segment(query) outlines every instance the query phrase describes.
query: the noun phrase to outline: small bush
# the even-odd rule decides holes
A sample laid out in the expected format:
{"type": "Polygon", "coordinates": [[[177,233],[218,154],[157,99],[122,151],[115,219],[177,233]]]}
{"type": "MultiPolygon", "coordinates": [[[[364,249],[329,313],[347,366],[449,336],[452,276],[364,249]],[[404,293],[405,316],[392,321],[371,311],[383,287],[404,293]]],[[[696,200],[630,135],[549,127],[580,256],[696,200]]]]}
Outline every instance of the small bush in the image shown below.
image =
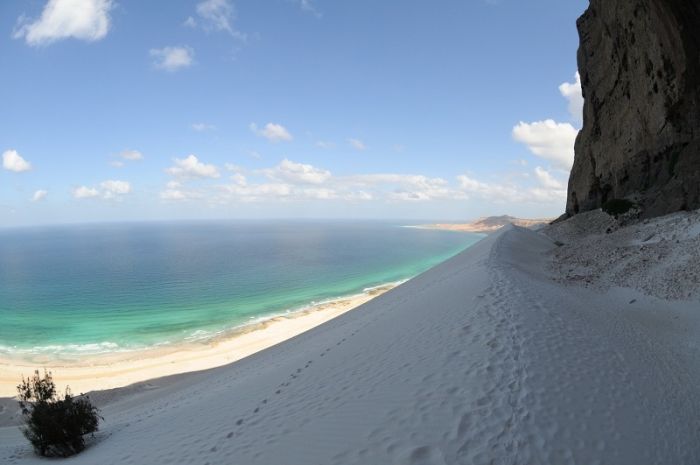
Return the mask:
{"type": "Polygon", "coordinates": [[[613,199],[606,202],[602,207],[603,211],[612,216],[617,217],[626,213],[630,211],[631,209],[636,207],[635,203],[626,199],[613,199]]]}
{"type": "Polygon", "coordinates": [[[37,454],[44,456],[54,456],[67,457],[82,451],[85,447],[84,435],[97,432],[100,417],[98,409],[92,405],[88,397],[84,396],[73,397],[68,387],[63,398],[59,397],[50,372],[45,372],[42,378],[37,370],[31,378],[23,379],[21,384],[17,386],[20,406],[25,419],[25,426],[21,429],[24,435],[32,445],[37,454]]]}

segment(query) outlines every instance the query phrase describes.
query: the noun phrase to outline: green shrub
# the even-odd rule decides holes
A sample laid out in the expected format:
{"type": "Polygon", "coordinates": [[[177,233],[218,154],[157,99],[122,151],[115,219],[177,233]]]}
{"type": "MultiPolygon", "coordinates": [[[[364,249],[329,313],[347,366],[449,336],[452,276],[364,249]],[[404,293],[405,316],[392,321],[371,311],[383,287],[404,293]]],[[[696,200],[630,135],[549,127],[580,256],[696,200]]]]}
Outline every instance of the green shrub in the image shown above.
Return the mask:
{"type": "Polygon", "coordinates": [[[84,396],[73,397],[68,387],[63,398],[58,395],[51,373],[46,371],[42,378],[37,370],[32,377],[22,380],[21,384],[17,386],[19,401],[22,413],[25,418],[25,426],[21,429],[24,435],[32,445],[36,453],[42,456],[54,456],[67,457],[82,451],[85,447],[84,435],[97,432],[100,417],[98,409],[92,405],[88,397],[84,396]]]}
{"type": "Polygon", "coordinates": [[[603,211],[612,216],[617,217],[626,213],[630,211],[631,209],[636,207],[635,203],[626,199],[613,199],[606,202],[602,207],[603,211]]]}

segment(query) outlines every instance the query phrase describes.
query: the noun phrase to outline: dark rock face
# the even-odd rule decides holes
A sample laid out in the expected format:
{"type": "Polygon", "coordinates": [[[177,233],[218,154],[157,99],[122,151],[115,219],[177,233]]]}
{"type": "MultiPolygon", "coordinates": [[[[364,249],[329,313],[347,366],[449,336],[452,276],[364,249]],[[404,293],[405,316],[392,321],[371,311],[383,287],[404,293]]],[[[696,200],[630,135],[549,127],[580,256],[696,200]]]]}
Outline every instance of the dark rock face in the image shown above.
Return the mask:
{"type": "Polygon", "coordinates": [[[567,213],[572,214],[598,208],[611,199],[627,198],[639,203],[645,216],[656,216],[680,210],[700,208],[700,0],[591,0],[589,8],[578,21],[580,40],[578,60],[585,100],[583,128],[576,141],[574,163],[569,182],[567,213]]]}

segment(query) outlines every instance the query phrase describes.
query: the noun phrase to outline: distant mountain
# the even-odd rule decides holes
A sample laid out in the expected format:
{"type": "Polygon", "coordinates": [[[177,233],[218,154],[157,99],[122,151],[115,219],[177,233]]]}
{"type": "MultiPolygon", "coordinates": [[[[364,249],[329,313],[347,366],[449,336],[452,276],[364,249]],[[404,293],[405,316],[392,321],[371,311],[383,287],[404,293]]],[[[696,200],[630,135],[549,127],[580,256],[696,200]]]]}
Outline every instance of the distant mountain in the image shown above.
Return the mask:
{"type": "Polygon", "coordinates": [[[493,232],[509,224],[513,224],[517,226],[529,228],[549,223],[553,219],[526,219],[518,218],[507,215],[483,217],[469,223],[448,223],[425,225],[423,227],[431,229],[435,229],[466,232],[481,233],[488,233],[493,232]]]}

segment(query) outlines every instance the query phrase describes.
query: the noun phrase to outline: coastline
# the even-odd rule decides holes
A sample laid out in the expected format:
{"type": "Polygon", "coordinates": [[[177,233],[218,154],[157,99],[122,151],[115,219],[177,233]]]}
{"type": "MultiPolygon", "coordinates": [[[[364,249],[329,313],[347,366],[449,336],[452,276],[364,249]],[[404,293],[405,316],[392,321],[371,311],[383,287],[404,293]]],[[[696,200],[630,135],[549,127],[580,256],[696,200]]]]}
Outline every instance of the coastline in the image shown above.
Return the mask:
{"type": "Polygon", "coordinates": [[[518,218],[502,215],[503,216],[481,218],[468,223],[443,223],[425,224],[413,226],[407,226],[413,228],[431,230],[447,231],[488,235],[493,233],[511,224],[530,229],[536,229],[550,223],[555,218],[546,218],[532,219],[518,218]]]}
{"type": "Polygon", "coordinates": [[[16,387],[22,377],[30,376],[37,369],[51,371],[60,391],[69,385],[73,393],[96,391],[118,388],[156,378],[219,367],[242,359],[292,338],[341,315],[408,281],[408,279],[367,288],[361,293],[310,304],[297,310],[265,317],[255,322],[203,340],[192,340],[138,350],[95,354],[76,354],[75,360],[47,359],[42,360],[23,357],[0,356],[0,398],[15,397],[16,387]]]}
{"type": "MultiPolygon", "coordinates": [[[[551,255],[564,249],[544,234],[510,226],[354,311],[238,362],[209,370],[155,379],[126,388],[93,393],[105,420],[87,451],[69,460],[74,465],[169,465],[173,463],[258,463],[276,465],[383,463],[389,464],[490,463],[495,456],[511,463],[528,456],[535,463],[601,463],[612,456],[620,463],[700,464],[700,450],[697,446],[698,398],[697,300],[674,301],[651,296],[632,288],[609,288],[606,282],[557,282],[551,255]],[[631,422],[634,428],[621,428],[616,418],[631,422]]],[[[0,410],[0,464],[39,465],[47,461],[34,455],[18,427],[17,403],[4,398],[0,410]]],[[[695,225],[682,221],[670,225],[664,243],[681,251],[689,244],[674,242],[683,231],[697,238],[695,225]]],[[[619,246],[629,252],[629,242],[604,232],[587,240],[619,246]]],[[[582,247],[574,227],[570,247],[586,256],[596,247],[582,247]]],[[[657,255],[647,244],[634,246],[641,259],[657,255]]],[[[650,223],[632,236],[643,239],[658,225],[650,223]]]]}
{"type": "Polygon", "coordinates": [[[429,224],[415,225],[401,226],[406,228],[428,230],[443,231],[463,233],[479,234],[485,236],[499,229],[488,229],[472,228],[470,224],[453,223],[437,223],[435,224],[429,224]]]}

